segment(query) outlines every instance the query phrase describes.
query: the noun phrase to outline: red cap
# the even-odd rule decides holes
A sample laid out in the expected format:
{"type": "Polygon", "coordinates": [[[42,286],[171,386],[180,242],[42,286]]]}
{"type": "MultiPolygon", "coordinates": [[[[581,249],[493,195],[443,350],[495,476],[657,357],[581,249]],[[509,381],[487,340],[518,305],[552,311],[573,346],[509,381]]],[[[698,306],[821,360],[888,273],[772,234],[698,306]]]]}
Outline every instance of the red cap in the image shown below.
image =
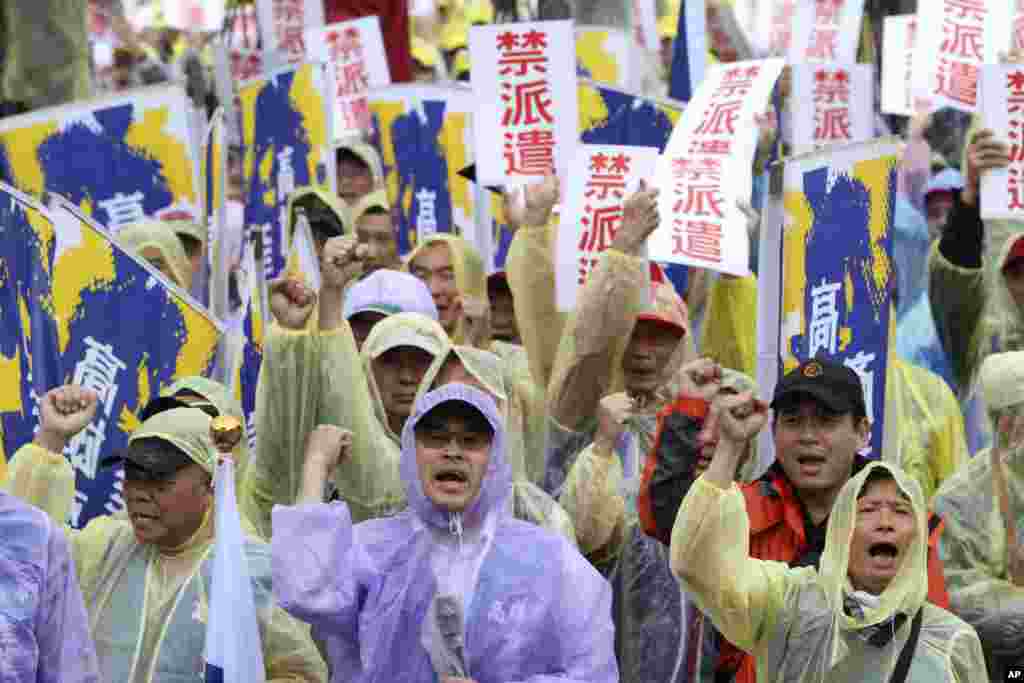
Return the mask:
{"type": "Polygon", "coordinates": [[[1024,257],[1024,235],[1018,235],[1013,244],[1007,253],[1000,270],[1004,271],[1013,264],[1013,262],[1024,257]]]}

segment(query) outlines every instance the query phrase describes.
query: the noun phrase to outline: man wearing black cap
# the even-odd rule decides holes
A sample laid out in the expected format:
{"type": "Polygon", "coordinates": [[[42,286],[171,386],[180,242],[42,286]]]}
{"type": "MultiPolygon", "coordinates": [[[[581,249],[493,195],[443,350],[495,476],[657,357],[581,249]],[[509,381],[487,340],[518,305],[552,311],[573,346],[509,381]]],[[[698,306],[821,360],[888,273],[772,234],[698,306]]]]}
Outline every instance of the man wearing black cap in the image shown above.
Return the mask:
{"type": "MultiPolygon", "coordinates": [[[[794,567],[817,566],[824,549],[829,516],[839,491],[869,461],[857,453],[868,444],[871,429],[859,376],[851,368],[824,358],[816,358],[803,363],[785,375],[777,385],[770,405],[774,412],[772,426],[776,460],[761,478],[742,487],[750,523],[750,556],[758,559],[780,561],[794,567]]],[[[928,548],[929,602],[948,609],[948,600],[937,550],[940,525],[934,516],[930,519],[928,548]]],[[[728,643],[723,642],[716,669],[720,675],[736,674],[735,683],[755,683],[755,659],[728,643]]],[[[659,528],[655,535],[663,539],[670,536],[672,530],[659,528]]],[[[680,503],[688,490],[676,490],[680,503]]],[[[660,506],[676,501],[658,500],[660,506]]]]}

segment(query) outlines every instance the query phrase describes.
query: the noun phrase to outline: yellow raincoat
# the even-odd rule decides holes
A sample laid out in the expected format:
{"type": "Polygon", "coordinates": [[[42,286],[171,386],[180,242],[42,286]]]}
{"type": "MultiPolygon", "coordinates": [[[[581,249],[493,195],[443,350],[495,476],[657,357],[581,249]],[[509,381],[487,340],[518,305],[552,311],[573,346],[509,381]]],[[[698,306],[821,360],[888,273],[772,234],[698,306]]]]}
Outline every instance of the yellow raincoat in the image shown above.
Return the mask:
{"type": "MultiPolygon", "coordinates": [[[[983,643],[992,680],[1007,680],[1006,671],[1011,666],[1024,666],[1024,586],[1015,585],[1009,577],[1007,552],[1008,540],[1007,524],[996,487],[990,452],[987,448],[975,455],[944,483],[935,497],[934,507],[945,523],[940,546],[951,610],[975,628],[983,643]]],[[[1024,352],[989,355],[980,372],[983,393],[990,415],[1020,414],[1024,399],[1021,371],[1024,363],[1024,352]],[[1008,392],[992,392],[993,384],[1013,383],[1008,392]]],[[[1024,450],[1012,450],[1002,463],[1002,473],[1007,487],[1009,512],[1020,521],[1024,507],[1024,450]]]]}
{"type": "Polygon", "coordinates": [[[0,64],[0,101],[20,102],[34,109],[87,99],[91,93],[89,66],[90,43],[86,23],[88,2],[84,0],[49,0],[42,2],[5,2],[0,5],[0,42],[4,42],[4,57],[0,64]]]}
{"type": "Polygon", "coordinates": [[[383,163],[379,154],[374,146],[365,142],[352,142],[339,145],[336,149],[344,149],[352,153],[369,167],[373,180],[374,189],[380,189],[384,187],[384,180],[383,163]]]}
{"type": "Polygon", "coordinates": [[[125,226],[116,234],[116,241],[127,251],[144,260],[141,252],[150,248],[156,249],[167,265],[170,279],[183,290],[190,290],[192,282],[192,269],[183,246],[171,227],[163,222],[153,219],[148,219],[143,221],[125,226]]]}
{"type": "MultiPolygon", "coordinates": [[[[411,265],[425,248],[438,244],[444,244],[448,246],[455,279],[456,289],[461,297],[470,297],[487,300],[486,269],[482,259],[474,247],[462,237],[448,233],[437,233],[426,238],[406,257],[406,269],[410,271],[411,265]]],[[[465,344],[464,320],[460,319],[449,333],[453,344],[465,344]]]]}
{"type": "MultiPolygon", "coordinates": [[[[921,487],[926,501],[930,501],[940,484],[969,458],[961,406],[947,384],[935,373],[894,356],[888,365],[886,400],[886,429],[883,439],[883,459],[904,469],[921,487]]],[[[730,358],[755,371],[757,301],[756,278],[738,279],[720,278],[711,288],[709,316],[705,318],[701,351],[722,363],[724,358],[730,358]]],[[[891,316],[890,346],[894,348],[895,318],[891,316]]]]}
{"type": "MultiPolygon", "coordinates": [[[[343,200],[322,187],[316,186],[304,186],[295,190],[288,198],[286,208],[288,219],[286,232],[290,240],[294,234],[298,209],[300,205],[307,205],[311,203],[323,208],[334,215],[343,227],[344,234],[352,232],[350,210],[343,200]]],[[[307,218],[309,213],[307,208],[307,218]]]]}
{"type": "Polygon", "coordinates": [[[918,485],[896,467],[874,461],[842,488],[829,519],[826,544],[819,571],[812,568],[790,568],[781,563],[749,558],[749,521],[742,493],[735,484],[725,491],[701,478],[696,481],[681,506],[672,532],[671,565],[685,590],[727,639],[756,656],[759,680],[810,683],[886,683],[911,630],[912,617],[922,609],[922,626],[906,683],[988,683],[981,643],[973,629],[959,618],[925,601],[927,589],[926,549],[927,545],[926,505],[918,485]],[[896,577],[879,597],[878,607],[864,606],[863,618],[848,616],[843,604],[853,591],[847,575],[850,547],[855,527],[857,498],[870,471],[880,468],[888,470],[912,503],[917,530],[896,577]],[[894,628],[893,617],[899,612],[907,617],[888,643],[878,647],[863,639],[871,632],[884,632],[894,628]]]}
{"type": "MultiPolygon", "coordinates": [[[[79,583],[89,612],[90,626],[104,680],[143,683],[171,680],[202,679],[205,670],[204,647],[212,571],[211,553],[214,537],[212,497],[203,522],[192,538],[172,552],[137,542],[129,519],[117,517],[96,517],[81,531],[65,528],[70,540],[79,583]]],[[[268,683],[289,681],[327,682],[327,670],[305,627],[276,606],[272,595],[269,545],[251,535],[246,539],[245,552],[254,589],[268,683]]],[[[135,431],[129,441],[153,436],[172,442],[212,475],[216,453],[209,439],[210,417],[196,408],[177,408],[154,415],[135,431]]],[[[14,459],[18,471],[36,470],[32,475],[10,479],[10,492],[33,504],[34,487],[22,488],[22,483],[75,479],[69,461],[32,444],[20,448],[14,459]]],[[[73,488],[65,489],[67,508],[72,504],[73,488]]]]}
{"type": "Polygon", "coordinates": [[[373,208],[383,209],[390,212],[390,206],[385,189],[379,189],[368,194],[358,201],[351,209],[351,217],[353,227],[357,226],[359,221],[367,211],[373,208]]]}
{"type": "Polygon", "coordinates": [[[524,396],[524,391],[535,390],[529,378],[525,382],[509,372],[510,365],[496,354],[467,346],[454,346],[448,354],[437,357],[424,376],[417,398],[438,387],[438,376],[445,363],[456,359],[496,401],[505,421],[505,454],[513,473],[513,508],[517,518],[560,533],[575,542],[575,532],[568,516],[561,506],[528,477],[529,464],[532,460],[534,467],[543,468],[543,441],[544,415],[531,419],[531,412],[540,407],[529,395],[524,396]]]}
{"type": "Polygon", "coordinates": [[[557,310],[555,295],[555,275],[553,253],[558,226],[557,215],[544,226],[521,226],[515,233],[507,255],[505,267],[508,283],[513,295],[516,321],[529,361],[529,368],[536,384],[546,390],[550,381],[560,340],[568,315],[557,310]]]}
{"type": "Polygon", "coordinates": [[[405,495],[398,477],[399,437],[391,432],[369,368],[371,360],[394,340],[409,335],[434,342],[440,354],[447,350],[448,339],[437,323],[419,314],[394,314],[376,325],[359,353],[347,322],[332,331],[319,331],[314,324],[299,333],[271,325],[265,340],[265,351],[257,393],[257,419],[260,429],[256,458],[250,465],[242,497],[243,510],[267,539],[271,536],[270,515],[274,504],[292,505],[301,487],[305,442],[309,433],[319,424],[333,424],[352,430],[354,439],[351,455],[339,465],[333,482],[341,499],[347,503],[354,519],[360,521],[393,513],[402,507],[405,495]]]}

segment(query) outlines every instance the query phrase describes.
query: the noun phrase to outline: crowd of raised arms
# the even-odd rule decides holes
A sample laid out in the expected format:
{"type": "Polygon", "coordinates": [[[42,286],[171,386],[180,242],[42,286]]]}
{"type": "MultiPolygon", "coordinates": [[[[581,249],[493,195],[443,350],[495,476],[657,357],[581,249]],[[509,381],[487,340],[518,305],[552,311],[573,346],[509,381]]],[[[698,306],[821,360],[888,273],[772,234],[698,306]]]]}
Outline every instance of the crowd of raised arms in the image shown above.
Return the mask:
{"type": "MultiPolygon", "coordinates": [[[[116,468],[122,507],[77,523],[74,448],[78,435],[119,421],[103,408],[110,397],[68,374],[13,410],[34,415],[34,438],[20,442],[0,436],[0,681],[147,683],[211,680],[209,630],[218,584],[220,462],[231,461],[243,557],[258,625],[248,651],[265,681],[427,683],[983,683],[1024,678],[1024,221],[985,218],[983,180],[1008,171],[1013,194],[1024,132],[1017,121],[993,130],[983,112],[919,106],[911,117],[884,114],[875,98],[873,132],[899,138],[886,258],[891,296],[883,404],[872,409],[872,389],[835,347],[784,362],[772,387],[759,386],[759,250],[773,160],[784,162],[800,144],[784,126],[799,110],[790,60],[757,122],[749,201],[741,204],[750,239],[748,276],[689,266],[683,279],[649,259],[647,238],[666,228],[665,186],[646,176],[623,191],[618,221],[567,310],[556,301],[559,232],[568,230],[565,171],[489,191],[510,242],[499,264],[456,225],[399,222],[404,203],[379,137],[349,138],[330,147],[336,184],[293,188],[287,199],[289,230],[308,222],[314,279],[293,263],[263,284],[266,310],[251,439],[233,375],[176,376],[121,422],[128,445],[99,452],[98,469],[116,468]],[[871,449],[873,424],[885,427],[871,449]]],[[[3,120],[161,83],[183,84],[200,117],[219,107],[213,54],[246,21],[264,37],[265,3],[228,3],[222,31],[166,25],[178,0],[6,0],[0,4],[0,179],[14,185],[3,120]]],[[[465,88],[471,79],[470,36],[478,26],[570,19],[630,33],[647,5],[659,43],[636,49],[638,96],[685,107],[667,96],[693,32],[691,0],[568,0],[321,0],[326,24],[377,15],[392,82],[465,88]]],[[[120,227],[112,240],[163,275],[155,285],[191,293],[196,306],[210,305],[207,224],[147,217],[120,227]]],[[[951,17],[1004,10],[1024,27],[1024,5],[1008,0],[808,0],[807,5],[863,9],[858,55],[880,75],[883,17],[943,4],[951,17]]],[[[228,152],[224,244],[233,298],[243,287],[248,201],[241,144],[228,152]]],[[[728,13],[741,35],[787,0],[706,0],[708,24],[728,13]]],[[[723,32],[708,29],[706,66],[734,59],[723,32]]],[[[0,292],[4,320],[33,315],[32,305],[0,292]]],[[[0,376],[31,385],[33,373],[11,374],[4,340],[0,376]]],[[[1024,50],[1009,48],[993,64],[1024,66],[1024,50]]],[[[0,258],[0,291],[22,270],[0,258]]],[[[135,334],[136,321],[108,321],[112,336],[135,334]]],[[[243,344],[247,330],[226,328],[222,345],[243,344]]],[[[405,155],[439,153],[429,142],[405,155]]],[[[180,2],[208,12],[215,2],[180,2]]],[[[0,234],[13,213],[1,209],[0,234]]]]}

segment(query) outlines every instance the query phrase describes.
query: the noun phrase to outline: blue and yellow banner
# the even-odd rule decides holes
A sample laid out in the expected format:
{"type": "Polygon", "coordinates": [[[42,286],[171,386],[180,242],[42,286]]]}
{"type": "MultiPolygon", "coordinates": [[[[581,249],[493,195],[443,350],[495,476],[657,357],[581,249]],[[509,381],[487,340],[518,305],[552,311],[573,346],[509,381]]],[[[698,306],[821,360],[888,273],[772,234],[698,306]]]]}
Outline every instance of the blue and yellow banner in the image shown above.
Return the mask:
{"type": "Polygon", "coordinates": [[[473,162],[472,112],[475,106],[470,89],[461,86],[398,85],[370,92],[370,108],[373,125],[372,142],[381,153],[388,197],[393,207],[400,255],[415,249],[418,238],[437,232],[454,232],[465,235],[473,229],[475,218],[474,184],[458,173],[473,162]]]}
{"type": "Polygon", "coordinates": [[[175,85],[141,89],[117,96],[34,111],[23,115],[0,119],[0,180],[36,196],[48,191],[69,199],[84,213],[114,233],[123,225],[151,217],[199,221],[203,213],[198,180],[198,140],[190,121],[191,106],[183,88],[175,85]]]}
{"type": "Polygon", "coordinates": [[[334,161],[331,153],[330,99],[324,96],[329,91],[323,65],[304,64],[297,67],[279,71],[265,78],[255,79],[242,85],[239,92],[242,114],[243,139],[245,148],[244,179],[245,225],[261,231],[263,238],[263,267],[268,279],[277,277],[284,268],[287,255],[286,206],[289,195],[298,187],[316,185],[334,191],[334,161]]]}
{"type": "Polygon", "coordinates": [[[5,388],[0,406],[4,453],[9,456],[32,439],[38,423],[38,401],[49,390],[69,382],[95,390],[101,399],[94,422],[73,439],[65,452],[76,472],[76,494],[70,523],[79,528],[94,517],[123,510],[121,467],[101,468],[100,460],[126,446],[128,434],[138,425],[137,412],[164,387],[180,377],[208,374],[213,364],[220,336],[219,326],[183,293],[169,284],[157,271],[121,250],[97,224],[84,217],[70,202],[50,195],[46,205],[0,182],[0,225],[5,237],[0,243],[0,377],[5,388]]]}
{"type": "Polygon", "coordinates": [[[886,374],[889,361],[889,332],[894,271],[891,258],[893,209],[896,195],[898,153],[895,144],[887,141],[874,141],[787,160],[784,169],[784,193],[782,198],[785,226],[781,243],[781,308],[778,326],[782,346],[779,350],[779,376],[805,360],[821,356],[844,364],[858,372],[864,389],[868,415],[873,421],[869,455],[877,458],[882,452],[886,374]]]}

